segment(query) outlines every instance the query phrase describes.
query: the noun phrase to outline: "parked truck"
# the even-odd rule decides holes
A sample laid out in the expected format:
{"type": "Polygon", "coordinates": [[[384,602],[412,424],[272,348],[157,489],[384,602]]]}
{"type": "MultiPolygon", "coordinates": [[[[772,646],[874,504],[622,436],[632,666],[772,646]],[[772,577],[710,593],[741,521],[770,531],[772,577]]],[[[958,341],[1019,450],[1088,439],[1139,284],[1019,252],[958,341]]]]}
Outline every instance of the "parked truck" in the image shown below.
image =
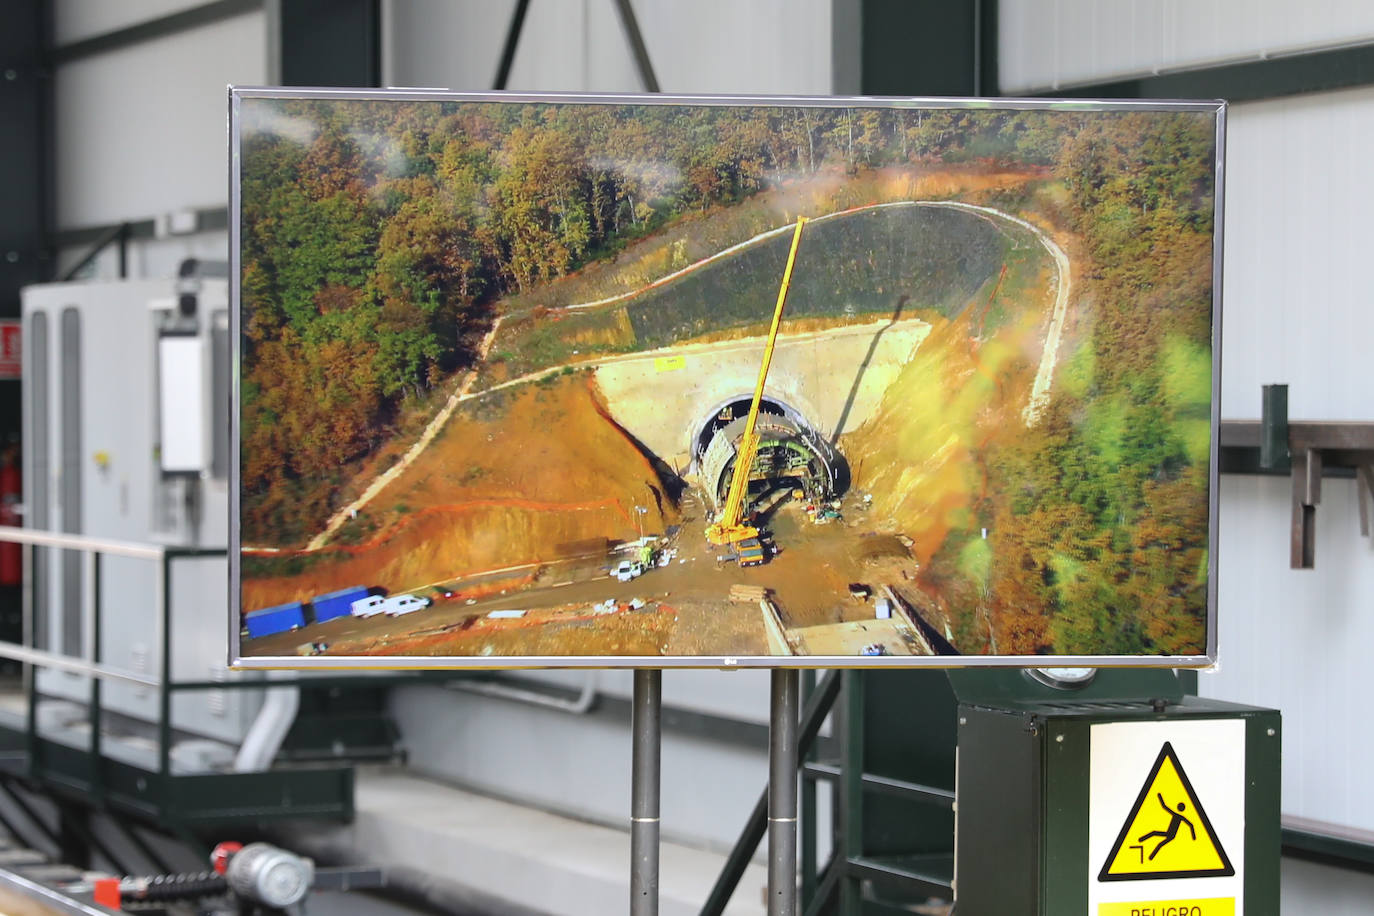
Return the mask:
{"type": "Polygon", "coordinates": [[[314,611],[314,622],[324,622],[328,620],[350,615],[353,603],[369,596],[370,592],[366,586],[353,586],[314,597],[311,601],[314,611]]]}
{"type": "Polygon", "coordinates": [[[288,631],[306,626],[305,609],[302,602],[296,601],[280,605],[248,611],[243,618],[249,636],[254,638],[288,631]]]}

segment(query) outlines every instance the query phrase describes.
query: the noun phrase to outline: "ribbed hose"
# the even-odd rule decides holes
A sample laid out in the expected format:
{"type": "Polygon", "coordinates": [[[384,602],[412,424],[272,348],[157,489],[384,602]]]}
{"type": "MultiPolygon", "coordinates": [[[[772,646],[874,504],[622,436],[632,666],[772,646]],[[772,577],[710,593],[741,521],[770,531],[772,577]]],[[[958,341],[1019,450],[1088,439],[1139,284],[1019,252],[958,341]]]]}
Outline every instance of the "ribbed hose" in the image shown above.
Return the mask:
{"type": "Polygon", "coordinates": [[[120,887],[121,901],[162,901],[188,899],[224,894],[228,889],[225,878],[212,870],[203,872],[161,875],[124,879],[120,887]]]}

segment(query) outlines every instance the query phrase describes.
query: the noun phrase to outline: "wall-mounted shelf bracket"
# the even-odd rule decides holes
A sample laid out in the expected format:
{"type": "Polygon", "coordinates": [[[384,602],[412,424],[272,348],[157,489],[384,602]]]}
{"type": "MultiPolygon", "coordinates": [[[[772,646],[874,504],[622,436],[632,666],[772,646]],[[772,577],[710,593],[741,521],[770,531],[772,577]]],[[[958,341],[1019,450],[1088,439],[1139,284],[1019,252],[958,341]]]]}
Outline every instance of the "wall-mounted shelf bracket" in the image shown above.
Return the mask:
{"type": "Polygon", "coordinates": [[[1292,517],[1290,535],[1290,566],[1295,569],[1314,569],[1316,507],[1320,503],[1323,477],[1355,478],[1361,535],[1369,536],[1371,531],[1371,504],[1374,500],[1374,421],[1289,421],[1287,414],[1287,385],[1273,385],[1264,387],[1264,417],[1260,420],[1222,420],[1220,432],[1220,469],[1223,473],[1284,474],[1292,476],[1292,517]]]}

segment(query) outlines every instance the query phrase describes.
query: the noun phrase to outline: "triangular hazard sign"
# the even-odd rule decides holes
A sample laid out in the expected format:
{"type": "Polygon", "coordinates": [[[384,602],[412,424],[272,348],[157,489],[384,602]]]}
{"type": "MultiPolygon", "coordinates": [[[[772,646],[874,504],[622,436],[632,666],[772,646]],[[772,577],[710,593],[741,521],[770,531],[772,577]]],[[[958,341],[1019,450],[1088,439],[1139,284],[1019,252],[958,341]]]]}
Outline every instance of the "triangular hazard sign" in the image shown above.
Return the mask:
{"type": "Polygon", "coordinates": [[[1165,742],[1098,876],[1098,881],[1153,880],[1171,878],[1231,876],[1235,871],[1171,744],[1165,742]]]}

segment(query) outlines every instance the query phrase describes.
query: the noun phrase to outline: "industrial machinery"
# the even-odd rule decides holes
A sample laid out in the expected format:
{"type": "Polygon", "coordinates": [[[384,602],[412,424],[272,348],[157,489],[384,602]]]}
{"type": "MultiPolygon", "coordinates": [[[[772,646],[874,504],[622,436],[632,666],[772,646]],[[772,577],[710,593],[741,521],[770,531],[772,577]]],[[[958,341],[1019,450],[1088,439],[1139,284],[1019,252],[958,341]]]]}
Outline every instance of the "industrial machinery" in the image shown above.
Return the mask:
{"type": "Polygon", "coordinates": [[[125,876],[53,862],[44,853],[18,844],[0,830],[0,899],[29,913],[65,913],[95,916],[113,911],[156,913],[165,916],[279,916],[305,913],[314,892],[342,892],[383,889],[389,885],[387,870],[370,866],[317,866],[314,861],[268,842],[221,842],[209,853],[209,869],[125,876]]]}
{"type": "MultiPolygon", "coordinates": [[[[845,489],[848,473],[844,459],[833,445],[807,422],[806,418],[765,398],[761,404],[756,422],[755,449],[751,457],[750,480],[769,479],[774,481],[793,498],[827,499],[845,489]]],[[[741,406],[741,416],[717,417],[710,438],[697,456],[698,475],[702,489],[714,507],[723,507],[728,497],[740,453],[740,435],[747,422],[747,406],[741,406]]],[[[734,407],[727,407],[724,412],[731,415],[734,407]]]]}
{"type": "Polygon", "coordinates": [[[758,449],[759,437],[756,430],[762,398],[774,350],[795,260],[806,218],[798,216],[776,303],[755,389],[735,459],[735,467],[725,504],[716,520],[707,528],[707,538],[715,546],[728,546],[759,537],[758,529],[745,521],[745,503],[754,457],[758,449]]]}
{"type": "MultiPolygon", "coordinates": [[[[228,671],[226,650],[230,464],[228,287],[223,267],[187,261],[178,279],[35,285],[24,290],[24,526],[5,535],[25,545],[25,641],[3,644],[5,654],[30,665],[24,683],[0,684],[0,792],[45,794],[58,809],[61,824],[53,843],[68,862],[85,863],[98,848],[88,822],[100,818],[167,831],[194,848],[207,830],[290,817],[348,818],[353,811],[354,759],[392,760],[397,734],[383,710],[385,687],[372,677],[328,693],[312,679],[228,671]],[[278,765],[282,760],[316,763],[314,767],[278,765]]],[[[345,605],[349,595],[323,595],[316,602],[345,605]]]]}
{"type": "MultiPolygon", "coordinates": [[[[161,588],[172,617],[172,676],[195,681],[230,681],[222,635],[227,606],[229,334],[227,280],[193,261],[180,279],[38,285],[24,290],[24,527],[45,531],[160,546],[189,554],[169,564],[168,580],[160,585],[158,564],[134,557],[102,555],[97,577],[79,552],[34,548],[32,560],[32,646],[77,658],[91,657],[93,649],[110,666],[142,675],[159,674],[155,597],[161,588]],[[92,589],[101,608],[101,632],[86,632],[82,613],[92,589]]],[[[227,690],[208,689],[174,699],[173,726],[199,739],[236,744],[242,740],[260,709],[261,697],[227,690]]],[[[82,717],[71,704],[85,704],[90,682],[75,672],[48,670],[39,673],[40,719],[56,732],[82,717]]],[[[105,686],[101,702],[110,712],[146,723],[159,717],[157,691],[113,681],[105,686]]]]}

